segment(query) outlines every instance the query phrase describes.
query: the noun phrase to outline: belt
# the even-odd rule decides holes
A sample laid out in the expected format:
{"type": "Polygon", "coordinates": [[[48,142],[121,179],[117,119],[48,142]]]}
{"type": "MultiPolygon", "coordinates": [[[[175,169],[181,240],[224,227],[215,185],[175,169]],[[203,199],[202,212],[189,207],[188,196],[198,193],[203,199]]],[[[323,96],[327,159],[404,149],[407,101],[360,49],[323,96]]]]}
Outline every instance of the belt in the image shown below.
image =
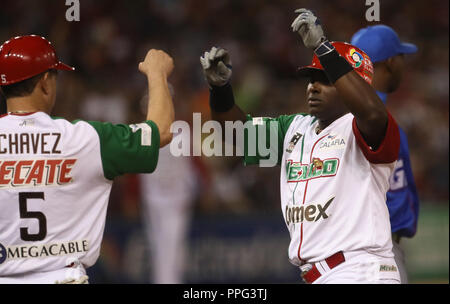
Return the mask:
{"type": "MultiPolygon", "coordinates": [[[[322,275],[317,268],[316,263],[315,263],[310,270],[303,272],[301,276],[306,283],[312,283],[315,281],[322,275]]],[[[336,268],[335,267],[344,262],[345,262],[345,258],[343,253],[344,252],[340,251],[325,259],[325,262],[328,266],[331,269],[336,268]]]]}

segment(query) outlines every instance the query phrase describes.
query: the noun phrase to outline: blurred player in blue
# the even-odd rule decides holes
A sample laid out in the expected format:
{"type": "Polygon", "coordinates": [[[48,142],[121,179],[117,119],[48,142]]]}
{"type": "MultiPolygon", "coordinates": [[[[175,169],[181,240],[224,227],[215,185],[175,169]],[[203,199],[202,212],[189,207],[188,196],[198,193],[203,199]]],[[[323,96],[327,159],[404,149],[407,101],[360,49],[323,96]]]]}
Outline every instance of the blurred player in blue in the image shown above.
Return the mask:
{"type": "MultiPolygon", "coordinates": [[[[402,237],[413,237],[416,233],[419,208],[419,201],[410,162],[408,144],[406,134],[399,126],[401,144],[398,159],[393,173],[390,179],[390,188],[387,194],[387,205],[389,210],[395,259],[399,269],[402,284],[407,284],[408,281],[403,251],[399,244],[402,237]]],[[[405,64],[404,59],[404,54],[411,54],[417,52],[417,48],[414,44],[401,42],[396,32],[391,28],[385,25],[379,25],[369,26],[358,31],[352,37],[351,44],[355,45],[367,53],[371,59],[374,65],[374,76],[372,84],[381,100],[386,104],[388,94],[394,92],[400,85],[405,64]]]]}

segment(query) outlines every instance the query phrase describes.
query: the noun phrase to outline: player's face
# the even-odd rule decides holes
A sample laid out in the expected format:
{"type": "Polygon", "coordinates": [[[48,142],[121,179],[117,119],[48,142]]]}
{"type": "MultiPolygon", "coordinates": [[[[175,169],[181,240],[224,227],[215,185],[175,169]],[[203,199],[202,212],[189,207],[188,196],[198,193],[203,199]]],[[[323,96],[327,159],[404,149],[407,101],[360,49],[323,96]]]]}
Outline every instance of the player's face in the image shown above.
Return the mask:
{"type": "Polygon", "coordinates": [[[404,67],[404,56],[403,54],[399,54],[399,55],[392,57],[389,65],[391,73],[390,74],[390,78],[388,84],[389,84],[388,89],[388,93],[391,93],[398,89],[400,85],[402,79],[404,67]]]}
{"type": "Polygon", "coordinates": [[[330,82],[324,73],[319,71],[314,71],[311,75],[307,89],[306,95],[309,112],[312,115],[323,121],[333,121],[347,112],[342,103],[340,102],[338,93],[335,87],[330,82]]]}

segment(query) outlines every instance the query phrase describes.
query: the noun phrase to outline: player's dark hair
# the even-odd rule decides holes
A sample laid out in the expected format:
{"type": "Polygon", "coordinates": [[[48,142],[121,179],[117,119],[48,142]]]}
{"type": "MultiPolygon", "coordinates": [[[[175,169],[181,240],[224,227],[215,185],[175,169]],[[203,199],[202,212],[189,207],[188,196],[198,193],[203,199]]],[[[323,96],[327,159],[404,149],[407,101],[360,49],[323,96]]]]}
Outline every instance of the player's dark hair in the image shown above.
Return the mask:
{"type": "Polygon", "coordinates": [[[6,113],[7,111],[6,101],[2,90],[0,86],[0,115],[2,115],[6,113]]]}
{"type": "Polygon", "coordinates": [[[5,99],[9,99],[15,97],[22,97],[30,95],[32,93],[38,82],[44,75],[47,71],[52,75],[56,75],[58,70],[51,69],[32,77],[16,83],[4,86],[1,86],[0,92],[4,95],[5,99]]]}

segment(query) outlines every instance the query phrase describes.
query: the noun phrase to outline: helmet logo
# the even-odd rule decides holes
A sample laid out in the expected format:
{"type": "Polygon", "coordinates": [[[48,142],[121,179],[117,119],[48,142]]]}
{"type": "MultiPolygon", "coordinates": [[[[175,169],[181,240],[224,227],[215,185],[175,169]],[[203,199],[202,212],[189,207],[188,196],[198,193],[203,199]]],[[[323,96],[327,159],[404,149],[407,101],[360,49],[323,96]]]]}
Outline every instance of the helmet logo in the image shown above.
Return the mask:
{"type": "Polygon", "coordinates": [[[362,65],[363,61],[364,60],[362,55],[353,48],[351,48],[349,52],[346,56],[348,61],[351,63],[354,68],[358,68],[362,65]]]}

